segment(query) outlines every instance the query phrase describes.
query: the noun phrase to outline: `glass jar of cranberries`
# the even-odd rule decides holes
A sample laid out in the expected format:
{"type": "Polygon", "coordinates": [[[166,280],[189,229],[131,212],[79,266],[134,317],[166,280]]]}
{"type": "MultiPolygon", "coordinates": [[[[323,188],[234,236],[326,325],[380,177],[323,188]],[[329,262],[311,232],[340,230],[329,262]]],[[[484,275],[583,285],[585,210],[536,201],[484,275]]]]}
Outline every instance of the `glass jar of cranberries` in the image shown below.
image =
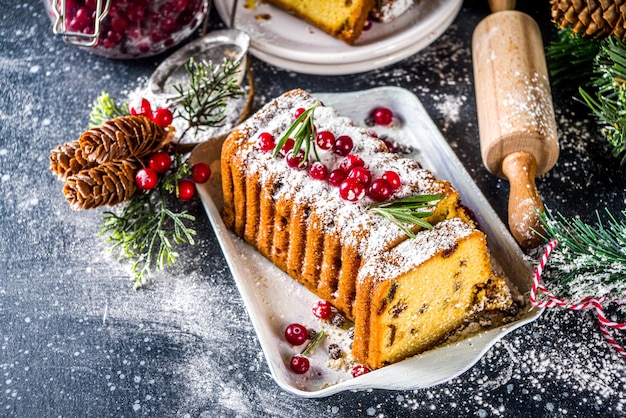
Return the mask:
{"type": "Polygon", "coordinates": [[[198,27],[206,16],[209,8],[209,0],[43,0],[47,12],[53,23],[53,32],[62,36],[65,42],[83,47],[96,54],[112,58],[142,58],[159,54],[176,45],[192,34],[198,27]]]}

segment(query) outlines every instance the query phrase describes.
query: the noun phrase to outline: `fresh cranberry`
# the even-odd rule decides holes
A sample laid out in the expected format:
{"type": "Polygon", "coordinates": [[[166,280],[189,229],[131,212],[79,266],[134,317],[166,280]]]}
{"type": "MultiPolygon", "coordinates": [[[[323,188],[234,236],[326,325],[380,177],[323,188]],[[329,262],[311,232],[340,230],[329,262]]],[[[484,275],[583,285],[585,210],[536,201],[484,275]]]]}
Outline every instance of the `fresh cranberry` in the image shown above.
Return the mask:
{"type": "Polygon", "coordinates": [[[365,186],[361,182],[356,179],[352,178],[348,178],[342,182],[339,187],[339,191],[340,195],[343,199],[351,202],[355,202],[361,199],[365,194],[365,186]]]}
{"type": "Polygon", "coordinates": [[[153,121],[158,125],[165,128],[171,124],[173,120],[173,115],[171,111],[167,108],[158,108],[152,115],[153,121]]]}
{"type": "Polygon", "coordinates": [[[135,182],[140,189],[145,190],[149,190],[153,189],[156,185],[158,181],[158,175],[153,169],[149,168],[141,168],[136,172],[135,177],[135,182]]]}
{"type": "Polygon", "coordinates": [[[126,14],[128,18],[131,22],[140,22],[144,20],[146,11],[145,12],[145,8],[139,5],[135,4],[130,4],[126,9],[126,14]]]}
{"type": "Polygon", "coordinates": [[[93,11],[86,7],[79,7],[76,11],[74,17],[76,24],[76,28],[74,29],[80,30],[84,29],[88,26],[93,24],[94,20],[93,11]]]}
{"type": "Polygon", "coordinates": [[[316,140],[317,145],[323,150],[328,150],[332,149],[335,142],[335,137],[333,133],[329,131],[321,131],[317,133],[316,140]]]}
{"type": "Polygon", "coordinates": [[[117,15],[117,16],[112,17],[110,22],[111,28],[114,31],[120,33],[124,32],[127,28],[129,23],[128,21],[125,17],[121,15],[117,15]]]}
{"type": "Polygon", "coordinates": [[[144,116],[151,119],[152,117],[152,113],[151,106],[150,102],[146,99],[145,98],[141,98],[139,104],[134,106],[130,106],[130,111],[131,115],[136,116],[140,116],[138,115],[144,116]]]}
{"type": "Polygon", "coordinates": [[[389,108],[383,107],[376,107],[372,112],[371,116],[377,125],[386,126],[392,122],[393,118],[393,112],[389,108]]]}
{"type": "Polygon", "coordinates": [[[295,354],[292,358],[290,362],[290,366],[293,371],[298,374],[303,374],[308,371],[310,367],[310,363],[308,359],[304,356],[300,354],[295,354]]]}
{"type": "Polygon", "coordinates": [[[194,183],[198,184],[202,184],[206,182],[210,179],[212,173],[211,169],[209,165],[203,162],[198,162],[191,167],[191,179],[194,183]]]}
{"type": "Polygon", "coordinates": [[[195,188],[194,184],[191,180],[187,179],[181,179],[178,183],[178,198],[183,201],[187,201],[193,198],[195,194],[195,188]]]}
{"type": "Polygon", "coordinates": [[[348,174],[347,179],[354,179],[360,182],[364,186],[366,187],[370,185],[372,181],[372,175],[370,171],[366,168],[362,166],[357,166],[352,169],[348,174]]]}
{"type": "Polygon", "coordinates": [[[175,0],[172,2],[176,10],[180,12],[180,11],[184,11],[187,7],[188,6],[189,0],[175,0]]]}
{"type": "Polygon", "coordinates": [[[347,175],[347,173],[340,169],[335,169],[330,172],[328,176],[328,182],[333,186],[337,187],[346,179],[347,175]]]}
{"type": "Polygon", "coordinates": [[[281,149],[282,153],[286,155],[287,154],[292,150],[295,144],[295,142],[292,138],[288,138],[284,144],[281,149]]]}
{"type": "Polygon", "coordinates": [[[333,145],[333,153],[342,156],[346,156],[352,151],[353,147],[353,141],[351,137],[346,135],[343,135],[338,137],[333,145]]]}
{"type": "Polygon", "coordinates": [[[150,156],[149,161],[149,167],[157,173],[162,174],[166,173],[170,168],[172,164],[171,157],[167,152],[163,151],[158,151],[150,156]]]}
{"type": "Polygon", "coordinates": [[[315,316],[320,319],[327,319],[331,317],[332,311],[332,306],[329,301],[321,300],[317,300],[312,307],[312,311],[315,316]]]}
{"type": "Polygon", "coordinates": [[[290,344],[295,345],[300,345],[304,343],[308,338],[308,331],[306,327],[300,324],[296,323],[292,323],[286,327],[285,332],[285,338],[290,344]]]}
{"type": "Polygon", "coordinates": [[[367,19],[363,27],[363,31],[367,31],[371,29],[373,25],[373,23],[371,19],[367,19]]]}
{"type": "Polygon", "coordinates": [[[315,161],[311,166],[309,170],[309,173],[311,177],[317,180],[325,180],[327,179],[329,175],[327,167],[322,163],[318,161],[315,161]]]}
{"type": "Polygon", "coordinates": [[[339,166],[342,170],[346,172],[350,172],[353,168],[360,166],[364,166],[364,161],[358,156],[353,154],[349,154],[340,162],[339,166]]]}
{"type": "Polygon", "coordinates": [[[393,189],[394,190],[395,190],[399,189],[402,185],[400,177],[397,172],[393,171],[386,171],[382,174],[381,178],[389,182],[393,189]]]}
{"type": "Polygon", "coordinates": [[[274,136],[268,132],[264,132],[259,135],[258,142],[259,148],[264,152],[268,152],[274,150],[276,146],[274,136]]]}
{"type": "Polygon", "coordinates": [[[387,201],[393,192],[393,189],[390,183],[384,179],[380,178],[374,180],[370,186],[367,191],[367,195],[373,200],[377,202],[382,202],[387,201]]]}
{"type": "Polygon", "coordinates": [[[174,18],[175,17],[167,16],[160,20],[160,27],[164,32],[168,33],[172,33],[180,29],[180,26],[174,18]]]}
{"type": "Polygon", "coordinates": [[[363,365],[356,365],[352,370],[351,375],[352,373],[353,378],[355,378],[368,373],[370,372],[370,369],[363,365]]]}
{"type": "Polygon", "coordinates": [[[287,165],[292,168],[300,170],[308,168],[308,163],[304,159],[305,156],[304,151],[301,150],[295,157],[292,153],[288,153],[285,158],[287,165]]]}
{"type": "Polygon", "coordinates": [[[294,113],[294,119],[296,119],[300,117],[305,111],[305,109],[303,108],[298,108],[294,113]]]}

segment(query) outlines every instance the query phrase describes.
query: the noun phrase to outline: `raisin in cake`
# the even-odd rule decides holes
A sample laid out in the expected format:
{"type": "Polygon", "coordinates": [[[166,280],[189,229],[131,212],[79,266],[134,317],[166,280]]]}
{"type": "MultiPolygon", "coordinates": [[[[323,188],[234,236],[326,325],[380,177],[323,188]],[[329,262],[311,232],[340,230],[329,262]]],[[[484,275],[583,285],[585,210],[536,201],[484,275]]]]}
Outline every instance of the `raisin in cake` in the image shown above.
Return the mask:
{"type": "MultiPolygon", "coordinates": [[[[459,282],[463,291],[457,302],[458,308],[435,307],[434,300],[419,297],[405,302],[419,305],[407,307],[407,312],[419,311],[426,302],[432,306],[428,316],[411,315],[403,318],[413,322],[412,328],[419,329],[424,318],[439,312],[442,317],[453,315],[466,318],[476,311],[475,301],[482,289],[494,280],[483,234],[477,231],[460,204],[458,192],[450,183],[441,180],[412,160],[390,152],[384,142],[329,107],[318,104],[313,113],[317,132],[332,132],[335,138],[348,136],[353,144],[349,155],[356,156],[375,179],[390,171],[397,173],[402,181],[390,198],[396,200],[418,195],[439,195],[438,202],[423,219],[436,227],[427,231],[418,225],[410,226],[418,238],[410,239],[405,230],[386,218],[368,209],[373,200],[368,195],[356,201],[346,201],[329,181],[314,179],[303,166],[288,164],[292,151],[275,154],[265,141],[269,137],[277,141],[294,122],[296,112],[313,107],[318,102],[304,90],[293,90],[273,100],[233,131],[226,139],[222,149],[221,163],[224,201],[223,218],[226,225],[280,268],[321,298],[329,301],[355,323],[356,358],[371,367],[378,367],[430,347],[441,335],[401,338],[398,329],[394,338],[393,353],[378,354],[375,361],[368,360],[376,345],[369,336],[376,335],[384,352],[390,339],[382,334],[394,321],[376,317],[378,309],[370,308],[381,303],[379,295],[388,295],[387,287],[396,286],[404,301],[419,270],[428,268],[431,273],[418,291],[433,287],[437,298],[456,298],[454,288],[443,290],[439,284],[459,282]],[[384,276],[371,266],[372,261],[394,263],[396,252],[415,253],[415,258],[406,258],[404,269],[387,269],[384,276]],[[432,246],[423,243],[445,239],[446,245],[432,246]],[[475,253],[471,261],[466,259],[468,253],[475,253]],[[450,228],[457,234],[443,234],[450,228]]],[[[342,166],[349,157],[320,149],[308,156],[315,156],[330,170],[342,166]]],[[[457,319],[442,322],[441,331],[452,331],[457,325],[457,319]]],[[[504,284],[498,298],[511,303],[504,284]]]]}

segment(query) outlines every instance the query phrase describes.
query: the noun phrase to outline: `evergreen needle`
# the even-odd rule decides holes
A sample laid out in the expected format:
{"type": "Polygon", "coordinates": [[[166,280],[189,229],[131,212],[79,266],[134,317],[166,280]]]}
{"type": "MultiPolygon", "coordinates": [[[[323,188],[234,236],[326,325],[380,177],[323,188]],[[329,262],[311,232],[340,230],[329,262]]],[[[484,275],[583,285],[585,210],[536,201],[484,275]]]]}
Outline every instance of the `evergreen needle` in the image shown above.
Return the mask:
{"type": "Polygon", "coordinates": [[[177,154],[176,159],[176,168],[167,174],[161,179],[159,187],[149,192],[136,194],[121,210],[119,214],[111,211],[103,212],[103,222],[99,235],[108,234],[106,241],[112,244],[107,251],[117,253],[119,261],[131,261],[135,290],[139,288],[145,284],[146,277],[154,268],[161,270],[175,263],[179,255],[174,246],[184,243],[194,244],[194,236],[197,232],[186,223],[195,221],[195,217],[186,211],[177,212],[167,207],[167,201],[166,196],[177,193],[175,185],[180,178],[190,171],[187,162],[181,162],[182,157],[177,154]]]}
{"type": "Polygon", "coordinates": [[[90,112],[90,118],[89,127],[91,128],[101,126],[107,121],[122,116],[129,115],[127,103],[121,106],[117,105],[107,92],[103,92],[97,99],[90,112]]]}
{"type": "Polygon", "coordinates": [[[206,127],[221,127],[226,117],[227,103],[229,99],[235,99],[243,96],[244,90],[237,81],[240,71],[240,62],[225,58],[222,65],[215,66],[211,61],[204,61],[198,62],[192,57],[185,66],[189,79],[188,85],[180,83],[173,85],[178,95],[173,99],[175,104],[180,104],[183,110],[176,110],[178,116],[187,121],[188,126],[182,134],[181,138],[191,129],[202,130],[206,127]]]}
{"type": "MultiPolygon", "coordinates": [[[[549,213],[544,214],[541,219],[548,236],[556,240],[558,244],[553,251],[544,274],[544,279],[551,287],[551,292],[578,300],[588,297],[604,297],[622,301],[626,300],[626,222],[617,220],[613,214],[606,209],[608,220],[603,223],[598,212],[596,224],[589,224],[577,219],[567,219],[561,214],[553,215],[549,213]]],[[[626,218],[626,209],[620,213],[626,218]]]]}
{"type": "Polygon", "coordinates": [[[439,194],[434,195],[428,194],[423,194],[393,201],[372,204],[368,206],[368,210],[384,217],[399,227],[405,234],[411,238],[416,238],[415,233],[409,228],[412,224],[427,229],[432,229],[432,225],[423,219],[433,215],[428,209],[435,207],[438,201],[442,199],[445,195],[439,194]]]}

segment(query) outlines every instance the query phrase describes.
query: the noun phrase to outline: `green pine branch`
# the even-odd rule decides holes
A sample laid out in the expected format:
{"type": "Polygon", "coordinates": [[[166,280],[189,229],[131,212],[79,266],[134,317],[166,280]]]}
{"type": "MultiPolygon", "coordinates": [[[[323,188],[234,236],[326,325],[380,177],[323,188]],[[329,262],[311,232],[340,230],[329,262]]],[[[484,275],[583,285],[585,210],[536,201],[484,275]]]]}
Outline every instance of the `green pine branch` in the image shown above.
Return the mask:
{"type": "Polygon", "coordinates": [[[594,70],[594,61],[599,52],[601,45],[601,41],[595,39],[583,37],[568,27],[558,31],[558,35],[557,39],[550,43],[546,49],[546,58],[551,81],[553,85],[561,90],[569,90],[574,94],[580,86],[586,86],[591,80],[594,70]]]}
{"type": "Polygon", "coordinates": [[[240,61],[234,61],[226,58],[221,65],[214,65],[212,61],[204,61],[198,62],[192,57],[185,66],[188,76],[188,84],[181,83],[173,85],[178,95],[173,98],[174,104],[179,105],[183,110],[176,108],[176,114],[188,122],[188,126],[180,137],[184,137],[187,132],[192,129],[200,131],[208,127],[220,127],[226,118],[227,103],[228,99],[235,99],[243,96],[244,90],[238,82],[240,71],[240,61]]]}
{"type": "Polygon", "coordinates": [[[181,156],[177,154],[177,168],[168,173],[161,179],[158,187],[148,192],[138,193],[117,213],[112,211],[106,211],[103,215],[103,221],[99,235],[107,235],[106,241],[112,245],[106,251],[118,255],[118,260],[130,262],[133,276],[135,290],[141,287],[147,282],[147,277],[153,269],[160,270],[175,263],[179,255],[175,247],[184,243],[194,245],[193,237],[196,233],[192,226],[187,224],[195,221],[195,217],[186,211],[176,212],[168,207],[168,196],[177,194],[178,180],[189,173],[190,169],[187,162],[182,160],[181,156]]]}
{"type": "Polygon", "coordinates": [[[97,99],[90,112],[90,118],[89,127],[91,128],[103,125],[107,121],[121,116],[125,116],[129,114],[128,105],[126,102],[121,106],[116,104],[107,92],[103,92],[97,99]]]}
{"type": "Polygon", "coordinates": [[[607,210],[608,221],[603,222],[598,213],[595,224],[586,223],[578,219],[567,219],[561,214],[554,215],[547,211],[541,218],[548,237],[556,240],[558,244],[552,252],[544,272],[544,281],[549,290],[556,295],[574,300],[580,300],[586,297],[605,297],[611,300],[626,301],[626,210],[620,213],[625,220],[619,220],[607,210]]]}

